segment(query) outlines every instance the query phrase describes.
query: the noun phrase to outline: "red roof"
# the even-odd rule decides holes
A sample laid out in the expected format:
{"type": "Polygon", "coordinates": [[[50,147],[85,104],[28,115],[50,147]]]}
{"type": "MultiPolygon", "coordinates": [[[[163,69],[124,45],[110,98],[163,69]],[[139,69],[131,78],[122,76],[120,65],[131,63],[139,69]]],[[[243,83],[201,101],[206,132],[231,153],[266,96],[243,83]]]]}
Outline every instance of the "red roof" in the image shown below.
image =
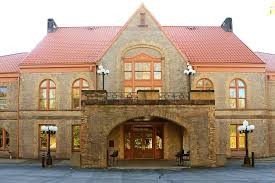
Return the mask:
{"type": "MultiPolygon", "coordinates": [[[[23,62],[23,64],[64,64],[87,63],[95,62],[99,60],[111,44],[122,27],[118,26],[103,26],[99,27],[76,27],[68,28],[64,27],[58,28],[54,33],[48,33],[45,37],[26,58],[23,62]]],[[[220,27],[199,27],[177,26],[163,26],[162,29],[179,50],[183,54],[187,57],[188,61],[194,64],[228,64],[232,63],[255,64],[263,64],[262,60],[257,57],[233,32],[226,32],[220,27]]]]}
{"type": "Polygon", "coordinates": [[[225,32],[221,27],[195,26],[197,27],[179,26],[166,26],[162,28],[167,35],[175,44],[179,49],[187,58],[191,63],[196,64],[229,64],[233,63],[254,64],[264,64],[233,32],[225,32]]]}
{"type": "Polygon", "coordinates": [[[275,54],[266,53],[260,52],[256,52],[256,53],[258,56],[259,57],[263,60],[264,63],[265,61],[266,65],[267,71],[275,72],[275,54]]]}
{"type": "Polygon", "coordinates": [[[0,56],[0,73],[10,73],[19,72],[19,65],[28,54],[29,53],[16,53],[18,54],[14,54],[8,55],[0,56]]]}
{"type": "Polygon", "coordinates": [[[26,58],[22,64],[70,64],[89,63],[97,61],[101,57],[103,53],[110,45],[115,36],[119,31],[121,27],[113,26],[103,26],[99,27],[73,27],[69,28],[65,27],[58,28],[55,32],[47,34],[45,38],[36,46],[26,58]]]}

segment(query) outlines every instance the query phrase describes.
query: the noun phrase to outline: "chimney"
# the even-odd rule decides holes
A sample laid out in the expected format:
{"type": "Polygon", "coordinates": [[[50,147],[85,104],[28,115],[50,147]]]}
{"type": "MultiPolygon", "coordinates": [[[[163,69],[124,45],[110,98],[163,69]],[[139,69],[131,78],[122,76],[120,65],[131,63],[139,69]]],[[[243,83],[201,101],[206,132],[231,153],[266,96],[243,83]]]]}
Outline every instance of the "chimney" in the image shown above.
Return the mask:
{"type": "Polygon", "coordinates": [[[48,24],[47,28],[47,32],[49,33],[53,32],[57,29],[57,25],[54,20],[53,18],[49,18],[48,21],[48,22],[47,26],[48,24]]]}
{"type": "Polygon", "coordinates": [[[224,31],[227,32],[233,32],[232,18],[229,17],[225,19],[221,26],[221,29],[222,27],[224,31]]]}

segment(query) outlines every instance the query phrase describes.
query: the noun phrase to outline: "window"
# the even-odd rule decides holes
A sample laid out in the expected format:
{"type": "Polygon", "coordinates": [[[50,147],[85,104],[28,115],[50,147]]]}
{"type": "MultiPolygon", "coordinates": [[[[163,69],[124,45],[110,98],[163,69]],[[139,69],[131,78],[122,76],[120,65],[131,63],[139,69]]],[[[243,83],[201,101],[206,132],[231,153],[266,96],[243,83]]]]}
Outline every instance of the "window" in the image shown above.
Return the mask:
{"type": "Polygon", "coordinates": [[[202,90],[213,90],[214,89],[213,84],[209,79],[204,78],[202,79],[201,79],[197,82],[196,87],[197,89],[202,90]]]}
{"type": "Polygon", "coordinates": [[[157,80],[161,80],[161,63],[154,63],[154,79],[157,80]]]}
{"type": "Polygon", "coordinates": [[[245,84],[242,80],[238,79],[234,79],[230,84],[230,98],[229,100],[230,104],[230,108],[237,108],[242,109],[246,107],[246,89],[245,84]]]}
{"type": "MultiPolygon", "coordinates": [[[[50,134],[50,143],[49,140],[48,134],[42,131],[41,128],[42,125],[39,126],[40,134],[40,150],[47,150],[49,142],[50,144],[50,149],[52,150],[56,150],[56,133],[54,134],[50,134]]],[[[49,125],[44,125],[47,126],[51,126],[49,125]]],[[[56,125],[51,125],[54,126],[56,125]]]]}
{"type": "Polygon", "coordinates": [[[0,151],[3,150],[7,150],[9,146],[9,134],[4,128],[0,128],[0,151]]]}
{"type": "Polygon", "coordinates": [[[140,25],[143,26],[145,25],[145,13],[140,13],[140,25]]]}
{"type": "Polygon", "coordinates": [[[83,79],[78,79],[73,83],[72,92],[72,105],[73,109],[79,109],[81,106],[81,99],[82,101],[81,92],[83,90],[87,90],[89,89],[89,85],[87,81],[83,79]]]}
{"type": "Polygon", "coordinates": [[[79,151],[80,149],[80,125],[72,125],[72,150],[75,151],[79,151]]]}
{"type": "Polygon", "coordinates": [[[138,80],[150,80],[151,78],[151,63],[145,62],[143,63],[135,63],[135,79],[138,80]]]}
{"type": "Polygon", "coordinates": [[[0,87],[0,111],[2,109],[6,109],[7,107],[7,87],[0,87]]]}
{"type": "Polygon", "coordinates": [[[124,63],[124,70],[125,76],[125,80],[132,80],[132,63],[124,63]]]}
{"type": "Polygon", "coordinates": [[[237,128],[239,128],[237,127],[241,125],[230,125],[230,149],[235,150],[243,150],[245,147],[245,135],[244,133],[240,134],[237,128]]]}
{"type": "Polygon", "coordinates": [[[55,83],[51,80],[49,79],[45,79],[47,80],[42,81],[40,85],[40,86],[39,109],[42,110],[54,110],[56,105],[55,103],[56,91],[56,87],[55,83]]]}

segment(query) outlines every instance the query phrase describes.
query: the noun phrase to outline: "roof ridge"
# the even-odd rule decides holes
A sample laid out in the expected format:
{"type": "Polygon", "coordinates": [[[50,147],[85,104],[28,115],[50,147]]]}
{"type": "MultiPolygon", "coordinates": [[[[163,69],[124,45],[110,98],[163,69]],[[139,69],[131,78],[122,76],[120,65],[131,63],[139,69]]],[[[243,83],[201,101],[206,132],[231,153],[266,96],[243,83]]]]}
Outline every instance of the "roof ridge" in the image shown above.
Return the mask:
{"type": "Polygon", "coordinates": [[[70,26],[59,27],[56,29],[63,28],[83,28],[98,27],[121,27],[123,26],[113,25],[93,25],[89,26],[76,26],[68,27],[70,26]]]}
{"type": "Polygon", "coordinates": [[[255,53],[261,53],[265,54],[274,55],[275,57],[275,53],[269,53],[265,52],[255,51],[255,53]]]}

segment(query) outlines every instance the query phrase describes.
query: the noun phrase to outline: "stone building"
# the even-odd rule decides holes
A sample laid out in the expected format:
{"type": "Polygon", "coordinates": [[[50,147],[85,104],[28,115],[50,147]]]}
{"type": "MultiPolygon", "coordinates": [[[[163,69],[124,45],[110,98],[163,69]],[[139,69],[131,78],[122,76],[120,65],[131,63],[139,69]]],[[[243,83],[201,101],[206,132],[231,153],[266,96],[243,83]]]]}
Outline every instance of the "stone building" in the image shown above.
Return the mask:
{"type": "Polygon", "coordinates": [[[190,153],[190,166],[223,166],[227,158],[243,156],[245,151],[244,135],[238,133],[237,128],[245,120],[257,127],[248,139],[249,151],[255,152],[256,157],[264,157],[275,156],[275,74],[275,60],[273,54],[254,53],[233,33],[232,19],[228,18],[219,26],[162,26],[142,4],[124,26],[58,27],[52,18],[48,20],[48,33],[40,43],[29,53],[0,56],[0,157],[32,158],[37,160],[50,144],[53,158],[78,160],[82,167],[106,167],[110,152],[117,150],[119,160],[128,162],[139,159],[146,160],[174,160],[176,153],[182,150],[190,153]],[[50,141],[41,131],[41,125],[54,125],[58,127],[58,133],[51,135],[50,141]],[[183,71],[187,69],[187,64],[191,64],[197,74],[187,77],[183,71]],[[96,72],[101,64],[111,72],[103,77],[96,72]],[[102,90],[103,82],[105,91],[102,90]]]}

